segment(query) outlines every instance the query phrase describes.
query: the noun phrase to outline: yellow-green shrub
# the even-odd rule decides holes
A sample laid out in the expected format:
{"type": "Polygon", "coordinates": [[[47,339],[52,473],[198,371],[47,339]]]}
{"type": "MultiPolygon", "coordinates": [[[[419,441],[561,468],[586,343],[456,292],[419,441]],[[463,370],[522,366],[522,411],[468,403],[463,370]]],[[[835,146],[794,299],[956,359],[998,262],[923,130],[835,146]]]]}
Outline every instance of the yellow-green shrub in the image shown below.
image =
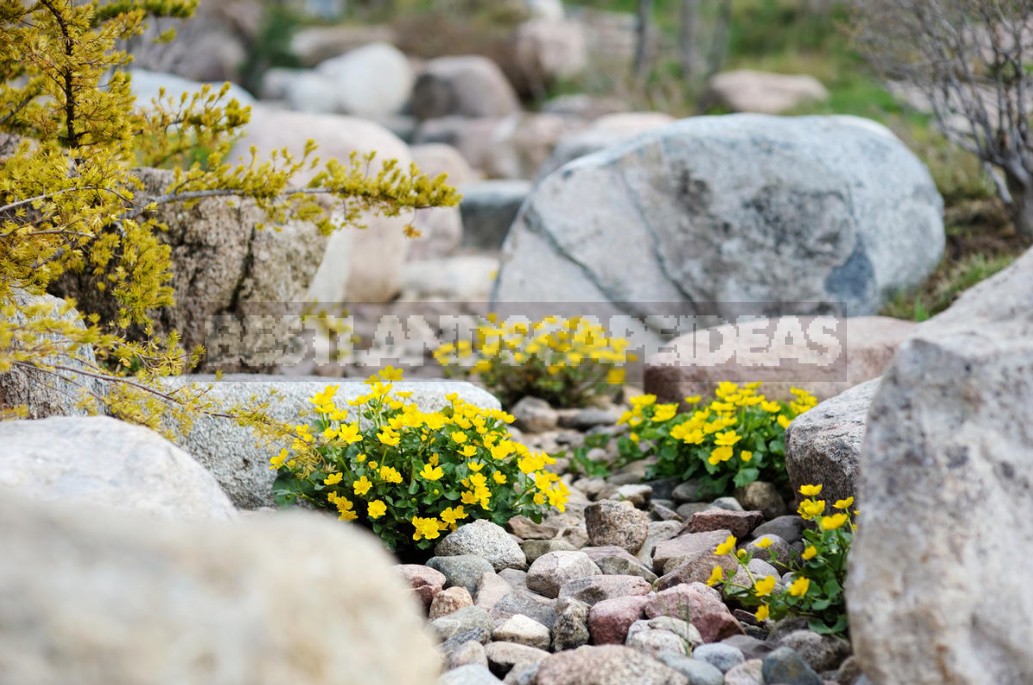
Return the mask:
{"type": "Polygon", "coordinates": [[[636,357],[626,352],[629,343],[626,339],[607,336],[602,326],[583,317],[565,318],[550,316],[536,322],[500,322],[496,315],[488,315],[487,320],[477,328],[474,341],[464,340],[443,345],[435,351],[434,358],[451,374],[474,375],[507,406],[526,396],[536,396],[560,407],[584,406],[594,397],[605,393],[624,381],[624,365],[636,357]]]}
{"type": "Polygon", "coordinates": [[[449,405],[437,412],[425,412],[406,400],[410,394],[395,390],[392,381],[401,379],[401,372],[390,368],[368,379],[369,393],[348,401],[349,408],[338,407],[333,398],[339,386],[330,386],[310,399],[315,411],[310,423],[296,425],[294,443],[271,460],[271,467],[280,471],[273,491],[280,505],[303,501],[320,508],[336,511],[342,520],[355,520],[370,528],[392,551],[428,550],[442,534],[468,520],[487,519],[503,526],[512,516],[523,515],[538,521],[552,506],[563,512],[569,491],[560,478],[544,469],[555,461],[544,453],[533,453],[524,445],[511,440],[507,426],[514,418],[503,411],[478,408],[453,395],[448,396],[449,405]]]}
{"type": "MultiPolygon", "coordinates": [[[[618,441],[622,461],[632,461],[655,455],[658,461],[649,470],[649,477],[676,477],[684,480],[695,478],[708,493],[716,495],[727,494],[732,487],[742,487],[759,479],[784,486],[788,481],[785,465],[784,432],[792,419],[816,405],[817,399],[806,391],[793,388],[794,400],[787,403],[768,399],[758,392],[761,383],[737,384],[723,381],[716,389],[715,398],[707,405],[689,412],[678,413],[678,403],[657,404],[655,395],[643,395],[631,399],[632,407],[617,422],[629,426],[629,434],[618,441]]],[[[685,397],[686,404],[699,405],[701,397],[685,397]]]]}
{"type": "MultiPolygon", "coordinates": [[[[783,563],[773,553],[772,562],[792,571],[792,581],[788,587],[779,587],[774,576],[757,579],[747,566],[754,556],[743,549],[735,551],[736,540],[732,535],[714,551],[720,556],[730,555],[744,571],[749,583],[745,585],[734,582],[734,577],[726,575],[721,565],[714,568],[707,584],[713,586],[721,583],[727,596],[734,598],[746,606],[755,607],[757,620],[780,619],[788,615],[807,617],[811,629],[822,634],[846,634],[848,629],[844,589],[847,567],[847,558],[855,532],[853,497],[837,501],[827,510],[827,501],[815,499],[822,489],[822,485],[803,485],[799,492],[806,497],[799,506],[798,513],[812,525],[803,533],[805,545],[801,563],[783,563]]],[[[763,538],[754,543],[761,548],[770,547],[771,542],[763,538]]]]}

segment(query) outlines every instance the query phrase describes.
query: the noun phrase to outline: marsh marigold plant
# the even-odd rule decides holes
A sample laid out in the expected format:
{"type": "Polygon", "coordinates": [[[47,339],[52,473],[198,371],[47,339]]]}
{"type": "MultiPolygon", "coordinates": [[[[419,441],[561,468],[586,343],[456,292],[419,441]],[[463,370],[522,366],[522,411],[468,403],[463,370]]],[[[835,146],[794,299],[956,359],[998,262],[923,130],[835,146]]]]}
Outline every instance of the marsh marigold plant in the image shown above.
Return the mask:
{"type": "Polygon", "coordinates": [[[475,376],[507,406],[526,396],[538,397],[560,407],[584,406],[594,397],[611,391],[624,381],[624,365],[636,357],[627,352],[628,340],[617,337],[608,337],[602,326],[584,317],[566,318],[551,316],[532,323],[525,321],[504,322],[491,313],[484,323],[478,327],[473,341],[467,340],[444,344],[435,351],[434,356],[450,375],[475,376]]]}
{"type": "Polygon", "coordinates": [[[698,396],[684,398],[687,405],[697,407],[688,412],[679,412],[678,403],[657,403],[655,396],[647,394],[632,398],[630,409],[621,416],[618,423],[628,426],[628,434],[619,440],[622,460],[631,461],[656,455],[658,461],[650,468],[649,477],[673,477],[698,480],[713,495],[724,495],[734,487],[742,487],[757,480],[765,480],[782,486],[787,483],[784,449],[784,432],[792,419],[815,406],[818,402],[813,395],[801,389],[792,388],[793,400],[787,403],[769,399],[759,392],[760,383],[739,384],[722,381],[715,391],[715,399],[703,406],[698,396]]]}
{"type": "Polygon", "coordinates": [[[339,386],[331,385],[310,399],[313,409],[311,422],[297,425],[292,445],[271,459],[271,467],[280,471],[274,489],[279,504],[303,502],[336,512],[341,520],[358,522],[374,531],[392,551],[429,550],[438,539],[464,522],[485,518],[501,525],[520,514],[538,521],[552,508],[563,511],[570,491],[558,476],[545,469],[555,460],[511,439],[507,426],[514,418],[503,411],[479,408],[453,394],[446,397],[449,404],[440,411],[424,412],[409,400],[409,393],[396,390],[392,381],[401,380],[401,372],[389,368],[367,380],[368,392],[340,406],[334,399],[339,386]]]}
{"type": "MultiPolygon", "coordinates": [[[[732,536],[716,548],[715,555],[732,557],[743,572],[734,576],[727,574],[721,566],[715,566],[708,581],[710,586],[721,585],[726,596],[733,597],[745,606],[754,608],[757,620],[778,619],[791,615],[807,618],[812,631],[827,634],[847,634],[848,628],[844,589],[847,567],[847,558],[855,532],[853,497],[829,503],[819,498],[822,485],[803,485],[799,491],[804,497],[798,508],[799,515],[811,524],[803,533],[805,546],[799,561],[781,560],[774,554],[771,563],[792,572],[788,584],[771,575],[760,578],[750,571],[749,564],[754,556],[743,549],[736,550],[737,540],[732,536]],[[740,582],[745,576],[747,583],[740,582]]],[[[767,538],[762,538],[754,544],[763,549],[771,545],[767,538]]]]}

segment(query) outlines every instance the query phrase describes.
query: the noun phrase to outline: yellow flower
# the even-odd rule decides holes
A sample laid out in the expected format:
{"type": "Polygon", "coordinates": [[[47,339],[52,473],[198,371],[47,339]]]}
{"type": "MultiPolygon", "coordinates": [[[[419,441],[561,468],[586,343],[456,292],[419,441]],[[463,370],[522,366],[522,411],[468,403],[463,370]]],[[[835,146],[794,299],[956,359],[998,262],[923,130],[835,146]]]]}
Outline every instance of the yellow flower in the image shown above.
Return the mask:
{"type": "Polygon", "coordinates": [[[817,554],[817,548],[813,545],[806,547],[802,554],[802,558],[805,560],[809,560],[814,558],[817,554]]]}
{"type": "Polygon", "coordinates": [[[769,596],[775,587],[777,582],[776,577],[769,575],[754,584],[754,591],[757,597],[769,596]]]}
{"type": "Polygon", "coordinates": [[[779,402],[773,401],[762,401],[760,407],[766,412],[772,414],[778,414],[781,410],[781,406],[779,402]]]}
{"type": "Polygon", "coordinates": [[[381,443],[390,446],[397,446],[400,441],[400,437],[397,432],[388,427],[384,427],[377,435],[377,436],[381,443]]]}
{"type": "Polygon", "coordinates": [[[824,514],[826,503],[822,500],[817,500],[809,499],[801,502],[798,508],[798,514],[806,520],[810,520],[824,514]]]}
{"type": "Polygon", "coordinates": [[[698,404],[702,399],[700,395],[691,395],[693,396],[688,396],[684,398],[684,403],[691,405],[698,404]]]}
{"type": "Polygon", "coordinates": [[[657,404],[652,418],[654,422],[664,422],[669,420],[677,414],[677,403],[671,403],[669,404],[657,404]]]}
{"type": "Polygon", "coordinates": [[[379,473],[381,479],[387,482],[397,484],[403,481],[401,474],[395,469],[389,466],[381,466],[379,473]]]}
{"type": "Polygon", "coordinates": [[[341,482],[343,478],[343,474],[339,472],[333,473],[326,477],[323,481],[325,485],[334,485],[341,482]]]}
{"type": "Polygon", "coordinates": [[[632,442],[637,443],[640,441],[640,437],[638,433],[634,432],[629,433],[629,438],[632,442]]]}
{"type": "Polygon", "coordinates": [[[337,432],[337,438],[349,444],[353,444],[361,441],[363,438],[360,432],[358,424],[344,424],[337,432]]]}
{"type": "Polygon", "coordinates": [[[357,515],[354,511],[352,502],[344,496],[339,496],[335,498],[334,502],[339,512],[339,519],[345,521],[349,521],[357,519],[357,515]]]}
{"type": "Polygon", "coordinates": [[[355,459],[357,463],[362,463],[366,461],[367,457],[367,455],[363,453],[359,453],[361,454],[356,455],[355,459]]]}
{"type": "Polygon", "coordinates": [[[771,547],[772,541],[770,537],[766,536],[755,542],[755,546],[761,549],[767,549],[771,547]]]}
{"type": "Polygon", "coordinates": [[[759,606],[755,613],[755,616],[758,621],[763,621],[769,619],[770,612],[769,605],[764,605],[759,606]]]}
{"type": "Polygon", "coordinates": [[[740,452],[740,459],[745,463],[749,463],[752,459],[753,455],[752,451],[744,450],[740,452]]]}
{"type": "Polygon", "coordinates": [[[403,376],[403,370],[391,366],[387,366],[378,373],[379,377],[384,381],[401,381],[403,376]]]}
{"type": "Polygon", "coordinates": [[[477,447],[471,444],[465,445],[460,452],[464,457],[469,457],[474,456],[477,452],[477,447]]]}
{"type": "Polygon", "coordinates": [[[374,520],[379,518],[385,514],[387,510],[387,508],[384,502],[378,499],[370,502],[367,509],[369,518],[374,520]]]}
{"type": "Polygon", "coordinates": [[[466,464],[469,470],[474,473],[478,473],[484,468],[484,464],[477,462],[470,461],[466,464]]]}
{"type": "Polygon", "coordinates": [[[615,385],[623,383],[625,379],[625,370],[622,368],[610,368],[607,373],[605,381],[608,384],[613,384],[615,385]]]}
{"type": "Polygon", "coordinates": [[[802,597],[808,592],[810,581],[807,577],[800,576],[793,581],[788,590],[790,595],[796,597],[802,597]]]}
{"type": "Polygon", "coordinates": [[[443,470],[440,466],[436,467],[429,464],[425,464],[419,475],[427,480],[436,481],[443,477],[443,470]]]}
{"type": "Polygon", "coordinates": [[[468,517],[462,505],[455,507],[449,507],[443,510],[440,515],[441,519],[451,526],[455,526],[457,522],[468,517]]]}
{"type": "Polygon", "coordinates": [[[854,501],[854,497],[851,496],[845,499],[837,500],[834,505],[834,508],[842,510],[848,509],[853,505],[854,501]]]}
{"type": "Polygon", "coordinates": [[[716,448],[712,451],[708,461],[712,466],[722,462],[728,461],[733,455],[733,448],[729,446],[721,446],[716,448]]]}
{"type": "Polygon", "coordinates": [[[777,422],[783,429],[787,429],[791,422],[790,418],[784,415],[780,414],[777,418],[777,422]]]}
{"type": "Polygon", "coordinates": [[[713,586],[720,582],[724,579],[724,571],[722,567],[718,565],[713,568],[710,576],[706,582],[707,586],[713,586]]]}
{"type": "Polygon", "coordinates": [[[468,440],[468,436],[463,432],[459,431],[451,432],[451,439],[457,444],[463,444],[468,440]]]}
{"type": "Polygon", "coordinates": [[[734,550],[737,541],[735,536],[729,534],[728,538],[715,549],[715,555],[722,556],[728,554],[734,550]]]}
{"type": "Polygon", "coordinates": [[[835,530],[843,526],[846,522],[848,518],[847,513],[840,513],[830,516],[825,516],[820,519],[821,529],[828,531],[835,530]]]}
{"type": "Polygon", "coordinates": [[[494,482],[501,485],[507,483],[507,477],[503,473],[495,471],[492,475],[494,482]]]}
{"type": "Polygon", "coordinates": [[[414,527],[413,540],[418,542],[422,539],[432,540],[439,537],[440,523],[436,518],[429,518],[413,517],[411,522],[414,527]]]}
{"type": "Polygon", "coordinates": [[[630,404],[634,407],[640,407],[638,408],[649,406],[655,403],[657,398],[654,394],[643,394],[630,398],[630,404]]]}
{"type": "Polygon", "coordinates": [[[809,484],[807,485],[802,485],[799,490],[800,494],[804,495],[806,497],[815,497],[821,493],[823,486],[820,484],[817,485],[809,484]]]}
{"type": "Polygon", "coordinates": [[[360,479],[353,482],[353,490],[357,496],[363,496],[372,488],[372,483],[364,474],[360,479]]]}
{"type": "Polygon", "coordinates": [[[285,448],[280,451],[280,453],[270,459],[270,469],[278,469],[283,466],[288,456],[288,450],[285,448]]]}

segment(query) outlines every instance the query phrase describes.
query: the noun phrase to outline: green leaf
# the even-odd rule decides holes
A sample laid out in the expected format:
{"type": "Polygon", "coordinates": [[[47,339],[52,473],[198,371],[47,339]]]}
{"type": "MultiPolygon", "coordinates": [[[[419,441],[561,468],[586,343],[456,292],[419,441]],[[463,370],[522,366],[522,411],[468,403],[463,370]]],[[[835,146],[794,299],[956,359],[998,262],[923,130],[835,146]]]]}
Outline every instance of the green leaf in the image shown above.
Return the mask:
{"type": "Polygon", "coordinates": [[[736,488],[746,487],[745,486],[758,480],[760,474],[758,469],[750,467],[742,469],[736,474],[733,482],[736,488]]]}

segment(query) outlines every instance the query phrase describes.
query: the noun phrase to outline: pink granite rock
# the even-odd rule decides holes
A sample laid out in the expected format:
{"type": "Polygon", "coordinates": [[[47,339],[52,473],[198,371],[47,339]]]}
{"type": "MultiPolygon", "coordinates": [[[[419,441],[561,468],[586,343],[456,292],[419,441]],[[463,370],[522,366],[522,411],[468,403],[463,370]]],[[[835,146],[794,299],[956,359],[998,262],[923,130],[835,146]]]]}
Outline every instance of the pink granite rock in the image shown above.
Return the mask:
{"type": "Polygon", "coordinates": [[[594,605],[589,611],[589,631],[594,644],[624,644],[629,629],[632,624],[643,616],[643,610],[649,600],[647,596],[628,596],[604,600],[594,605]]]}

